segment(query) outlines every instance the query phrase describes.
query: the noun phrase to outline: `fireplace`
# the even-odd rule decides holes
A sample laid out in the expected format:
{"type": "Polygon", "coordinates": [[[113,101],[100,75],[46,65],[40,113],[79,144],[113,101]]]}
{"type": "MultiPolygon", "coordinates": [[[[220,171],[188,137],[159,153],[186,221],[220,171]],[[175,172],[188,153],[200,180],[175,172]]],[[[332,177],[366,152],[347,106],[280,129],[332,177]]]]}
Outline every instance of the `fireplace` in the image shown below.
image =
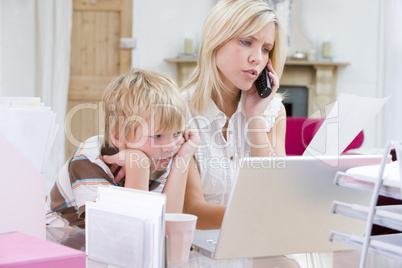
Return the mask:
{"type": "Polygon", "coordinates": [[[323,118],[326,117],[326,113],[331,109],[333,104],[336,100],[336,88],[337,72],[338,68],[349,65],[349,63],[343,62],[321,61],[293,60],[287,60],[284,71],[280,81],[280,85],[291,86],[295,90],[302,88],[303,92],[307,88],[307,117],[323,118]]]}
{"type": "Polygon", "coordinates": [[[287,116],[300,117],[308,117],[308,88],[303,86],[280,86],[278,92],[284,94],[284,98],[283,103],[285,107],[287,116]]]}

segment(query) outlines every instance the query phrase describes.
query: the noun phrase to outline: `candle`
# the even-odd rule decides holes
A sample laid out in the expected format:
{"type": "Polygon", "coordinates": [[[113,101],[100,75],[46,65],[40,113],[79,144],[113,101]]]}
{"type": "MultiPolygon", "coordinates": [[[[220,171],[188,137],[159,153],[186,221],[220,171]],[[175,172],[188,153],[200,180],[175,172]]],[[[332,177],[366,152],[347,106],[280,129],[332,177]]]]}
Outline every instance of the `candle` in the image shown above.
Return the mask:
{"type": "Polygon", "coordinates": [[[329,41],[325,41],[324,43],[323,41],[322,50],[322,57],[325,58],[330,58],[331,56],[331,43],[329,41]]]}
{"type": "Polygon", "coordinates": [[[193,54],[193,40],[189,38],[185,38],[184,54],[188,54],[187,55],[193,54]]]}
{"type": "Polygon", "coordinates": [[[314,61],[316,60],[315,56],[316,58],[316,53],[314,49],[310,49],[307,53],[307,59],[310,61],[314,61]]]}

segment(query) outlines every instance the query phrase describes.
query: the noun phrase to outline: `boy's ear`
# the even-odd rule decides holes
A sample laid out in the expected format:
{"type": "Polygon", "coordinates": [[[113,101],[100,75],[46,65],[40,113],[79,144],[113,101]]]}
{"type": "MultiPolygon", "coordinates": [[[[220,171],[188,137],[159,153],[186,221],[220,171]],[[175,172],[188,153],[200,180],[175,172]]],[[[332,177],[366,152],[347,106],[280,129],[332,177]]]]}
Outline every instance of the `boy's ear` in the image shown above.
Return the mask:
{"type": "Polygon", "coordinates": [[[117,132],[113,133],[111,133],[110,136],[111,140],[113,144],[116,148],[120,148],[119,149],[124,147],[124,142],[120,140],[119,133],[117,132]]]}

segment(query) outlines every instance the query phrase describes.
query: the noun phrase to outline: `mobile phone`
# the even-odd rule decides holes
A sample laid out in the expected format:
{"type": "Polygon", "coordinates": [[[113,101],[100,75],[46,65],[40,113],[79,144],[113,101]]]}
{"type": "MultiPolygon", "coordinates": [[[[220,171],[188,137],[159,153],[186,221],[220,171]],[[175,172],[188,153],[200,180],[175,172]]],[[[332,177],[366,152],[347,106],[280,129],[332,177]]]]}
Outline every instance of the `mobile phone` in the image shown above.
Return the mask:
{"type": "Polygon", "coordinates": [[[272,92],[271,87],[270,79],[268,74],[269,72],[267,67],[266,66],[255,81],[255,83],[258,94],[261,98],[265,98],[269,96],[271,93],[272,92]]]}

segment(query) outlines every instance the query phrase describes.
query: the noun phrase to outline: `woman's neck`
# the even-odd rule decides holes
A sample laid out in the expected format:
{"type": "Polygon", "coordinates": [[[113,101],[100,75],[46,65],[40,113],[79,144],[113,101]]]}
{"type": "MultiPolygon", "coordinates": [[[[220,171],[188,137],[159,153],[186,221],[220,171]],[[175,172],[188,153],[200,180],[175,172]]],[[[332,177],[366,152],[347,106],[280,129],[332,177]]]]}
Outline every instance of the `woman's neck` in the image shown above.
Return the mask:
{"type": "Polygon", "coordinates": [[[234,91],[222,90],[224,89],[220,90],[222,99],[222,103],[219,99],[217,95],[212,98],[219,110],[220,110],[229,118],[233,115],[237,108],[240,100],[241,92],[240,90],[236,91],[234,91]]]}

